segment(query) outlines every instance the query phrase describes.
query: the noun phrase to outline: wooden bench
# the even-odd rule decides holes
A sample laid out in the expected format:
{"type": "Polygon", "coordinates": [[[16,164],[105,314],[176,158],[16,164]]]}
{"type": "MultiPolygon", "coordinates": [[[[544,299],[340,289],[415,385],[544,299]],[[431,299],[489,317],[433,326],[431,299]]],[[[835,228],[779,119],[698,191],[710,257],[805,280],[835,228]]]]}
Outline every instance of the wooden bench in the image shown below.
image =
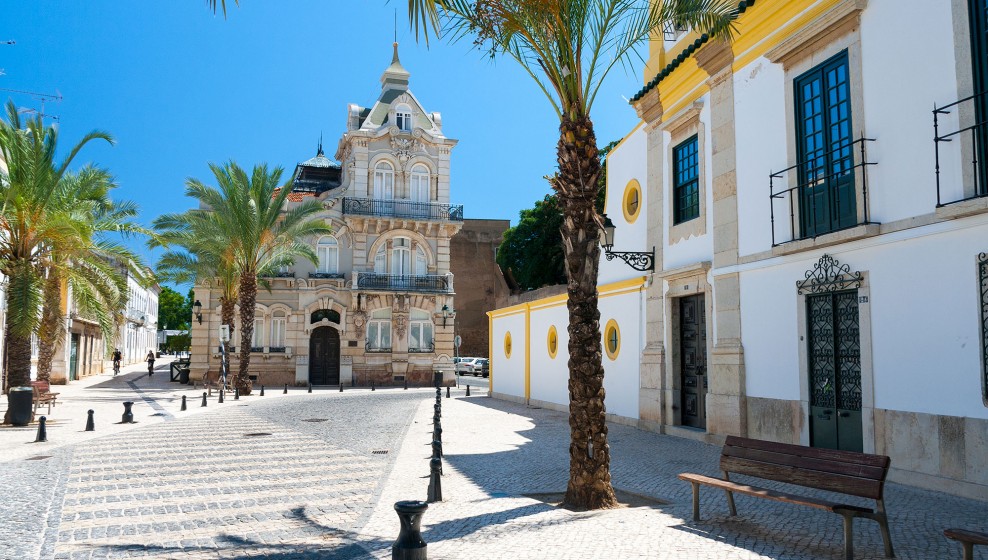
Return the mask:
{"type": "Polygon", "coordinates": [[[974,560],[974,545],[988,545],[988,534],[956,528],[949,528],[944,530],[944,534],[947,538],[961,542],[963,553],[963,560],[974,560]]]}
{"type": "Polygon", "coordinates": [[[201,381],[203,388],[208,389],[209,394],[211,395],[213,389],[220,390],[228,390],[229,387],[224,386],[219,370],[207,370],[203,375],[201,381]]]}
{"type": "Polygon", "coordinates": [[[845,559],[853,560],[853,521],[855,517],[864,517],[879,522],[887,558],[894,557],[883,497],[884,484],[890,464],[889,457],[855,452],[814,448],[729,436],[722,450],[720,466],[724,479],[683,472],[677,477],[692,484],[693,500],[693,520],[699,521],[699,491],[701,484],[725,490],[730,514],[737,515],[733,495],[737,493],[830,511],[843,516],[845,559]],[[730,481],[731,473],[875,500],[876,507],[872,508],[819,498],[809,497],[730,481]]]}
{"type": "Polygon", "coordinates": [[[50,390],[50,385],[48,381],[32,381],[31,385],[33,389],[33,395],[34,413],[36,414],[40,405],[48,405],[48,413],[50,416],[52,406],[56,404],[58,393],[52,393],[50,390]]]}

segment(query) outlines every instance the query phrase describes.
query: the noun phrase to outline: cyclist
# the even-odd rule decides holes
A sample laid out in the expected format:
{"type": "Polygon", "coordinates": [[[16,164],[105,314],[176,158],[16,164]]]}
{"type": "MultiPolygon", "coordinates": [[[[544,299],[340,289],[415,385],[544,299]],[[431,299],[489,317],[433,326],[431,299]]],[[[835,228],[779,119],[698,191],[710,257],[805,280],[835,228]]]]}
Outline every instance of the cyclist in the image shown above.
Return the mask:
{"type": "Polygon", "coordinates": [[[148,373],[149,379],[153,375],[154,371],[155,356],[153,351],[149,350],[146,360],[148,364],[148,373]]]}
{"type": "Polygon", "coordinates": [[[115,349],[112,355],[113,365],[113,375],[115,376],[119,373],[122,357],[121,353],[119,349],[115,349]]]}

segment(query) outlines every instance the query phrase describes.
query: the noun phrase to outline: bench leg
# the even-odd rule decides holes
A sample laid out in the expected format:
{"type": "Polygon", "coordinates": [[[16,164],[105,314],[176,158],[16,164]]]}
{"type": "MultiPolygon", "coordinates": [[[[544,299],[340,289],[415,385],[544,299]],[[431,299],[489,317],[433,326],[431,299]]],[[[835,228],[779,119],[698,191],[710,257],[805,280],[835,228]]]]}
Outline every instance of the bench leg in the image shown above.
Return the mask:
{"type": "Polygon", "coordinates": [[[844,541],[845,560],[853,560],[854,556],[853,549],[853,525],[854,515],[844,513],[842,515],[844,522],[844,541]]]}
{"type": "MultiPolygon", "coordinates": [[[[734,500],[733,494],[734,493],[728,490],[725,490],[726,493],[729,510],[731,516],[737,516],[737,513],[734,500]]],[[[722,470],[724,479],[730,481],[729,473],[722,470]]]]}
{"type": "Polygon", "coordinates": [[[699,498],[699,484],[695,482],[691,482],[693,495],[692,494],[693,516],[693,521],[697,522],[700,521],[699,498]]]}
{"type": "Polygon", "coordinates": [[[885,554],[887,558],[895,558],[889,530],[887,518],[886,514],[880,514],[876,519],[880,526],[881,533],[885,549],[885,554]]]}
{"type": "Polygon", "coordinates": [[[962,542],[963,556],[963,560],[974,560],[974,555],[973,550],[974,544],[970,542],[962,542]]]}

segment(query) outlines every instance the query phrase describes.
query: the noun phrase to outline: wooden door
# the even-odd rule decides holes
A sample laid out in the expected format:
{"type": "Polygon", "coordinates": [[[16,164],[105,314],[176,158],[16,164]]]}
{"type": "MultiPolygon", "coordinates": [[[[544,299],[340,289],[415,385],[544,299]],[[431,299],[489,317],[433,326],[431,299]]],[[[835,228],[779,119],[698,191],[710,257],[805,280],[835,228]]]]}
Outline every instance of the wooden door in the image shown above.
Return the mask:
{"type": "Polygon", "coordinates": [[[331,327],[323,327],[314,329],[310,338],[309,361],[309,382],[313,385],[335,385],[340,383],[340,339],[338,331],[331,327]]]}
{"type": "Polygon", "coordinates": [[[706,335],[704,294],[679,298],[679,321],[680,343],[679,363],[682,401],[681,417],[682,425],[706,429],[705,398],[708,386],[706,356],[706,335]]]}

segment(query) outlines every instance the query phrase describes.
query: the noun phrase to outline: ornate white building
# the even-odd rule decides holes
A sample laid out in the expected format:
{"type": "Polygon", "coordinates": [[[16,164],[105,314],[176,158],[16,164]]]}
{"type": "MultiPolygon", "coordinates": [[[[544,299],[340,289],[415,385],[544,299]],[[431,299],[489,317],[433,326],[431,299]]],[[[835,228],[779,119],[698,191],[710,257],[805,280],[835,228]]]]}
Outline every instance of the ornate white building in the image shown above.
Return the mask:
{"type": "MultiPolygon", "coordinates": [[[[319,256],[319,263],[299,262],[268,280],[271,290],[258,290],[250,372],[264,385],[300,384],[333,385],[432,384],[434,371],[441,371],[452,381],[453,277],[450,271],[450,238],[462,228],[463,207],[450,205],[450,152],[457,142],[443,135],[440,113],[428,113],[409,89],[409,72],[400,64],[396,43],[392,62],[381,77],[381,92],[370,108],[348,105],[346,127],[336,151],[337,164],[326,156],[320,143],[316,156],[296,166],[285,212],[301,201],[315,198],[323,204],[322,219],[332,226],[333,234],[310,240],[319,256]]],[[[194,319],[192,334],[192,375],[219,367],[219,291],[208,285],[196,285],[195,294],[202,306],[202,324],[194,319]]],[[[239,344],[238,325],[234,326],[233,345],[239,344]]],[[[237,355],[232,355],[230,371],[236,371],[237,355]]]]}

